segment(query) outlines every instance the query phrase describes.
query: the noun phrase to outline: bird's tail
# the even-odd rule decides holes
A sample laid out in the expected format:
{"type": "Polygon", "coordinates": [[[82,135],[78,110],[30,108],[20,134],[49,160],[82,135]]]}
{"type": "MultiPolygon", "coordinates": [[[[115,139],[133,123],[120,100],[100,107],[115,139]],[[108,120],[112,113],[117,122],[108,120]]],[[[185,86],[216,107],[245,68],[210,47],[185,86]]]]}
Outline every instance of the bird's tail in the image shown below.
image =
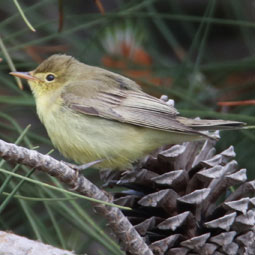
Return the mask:
{"type": "Polygon", "coordinates": [[[202,131],[209,130],[207,131],[220,130],[226,130],[241,129],[247,124],[243,122],[224,120],[216,120],[198,119],[199,118],[193,119],[177,116],[177,120],[186,126],[198,131],[202,131]]]}

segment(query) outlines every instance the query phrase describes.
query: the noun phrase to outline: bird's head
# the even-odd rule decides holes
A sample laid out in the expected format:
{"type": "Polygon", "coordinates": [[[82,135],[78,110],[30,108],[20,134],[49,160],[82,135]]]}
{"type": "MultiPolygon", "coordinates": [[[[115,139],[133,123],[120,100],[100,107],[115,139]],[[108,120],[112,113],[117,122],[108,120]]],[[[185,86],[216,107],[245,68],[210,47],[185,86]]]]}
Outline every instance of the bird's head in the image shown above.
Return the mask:
{"type": "Polygon", "coordinates": [[[58,89],[59,88],[66,85],[71,80],[69,79],[75,80],[75,74],[77,73],[77,69],[81,63],[74,58],[70,56],[65,55],[55,54],[43,61],[35,70],[28,72],[11,72],[10,74],[20,78],[23,78],[27,80],[32,90],[36,97],[58,89]]]}

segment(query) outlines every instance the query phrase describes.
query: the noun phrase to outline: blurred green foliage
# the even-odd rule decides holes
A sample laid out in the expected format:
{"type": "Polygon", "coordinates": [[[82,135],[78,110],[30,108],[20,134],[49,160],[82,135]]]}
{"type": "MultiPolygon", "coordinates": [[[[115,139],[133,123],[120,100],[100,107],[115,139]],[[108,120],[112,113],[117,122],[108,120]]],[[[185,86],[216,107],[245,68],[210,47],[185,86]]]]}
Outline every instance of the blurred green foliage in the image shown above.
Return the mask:
{"type": "MultiPolygon", "coordinates": [[[[105,11],[104,15],[100,13],[94,1],[80,1],[20,0],[19,3],[23,12],[36,31],[32,33],[22,18],[13,1],[0,1],[0,35],[3,43],[0,53],[1,61],[0,68],[0,138],[6,141],[19,143],[29,148],[39,146],[39,151],[46,153],[51,150],[52,146],[43,127],[37,119],[33,97],[26,85],[22,91],[18,88],[15,80],[9,74],[11,59],[18,71],[33,70],[41,60],[54,53],[64,53],[69,54],[88,64],[101,66],[127,75],[131,73],[131,78],[136,78],[146,91],[157,96],[164,94],[175,99],[176,106],[182,114],[190,117],[217,118],[237,120],[247,122],[250,126],[255,124],[255,105],[243,105],[232,107],[219,107],[216,102],[255,99],[255,74],[255,50],[254,41],[255,19],[253,1],[212,0],[204,1],[195,0],[183,1],[174,0],[170,1],[157,0],[102,1],[105,11]],[[142,65],[113,49],[119,39],[121,29],[128,39],[133,36],[138,45],[149,59],[149,63],[142,65]],[[106,66],[104,61],[106,57],[115,63],[123,63],[120,65],[114,64],[106,66]],[[144,71],[146,75],[134,76],[134,70],[144,71]],[[10,59],[4,54],[3,47],[7,49],[10,59]],[[155,78],[163,83],[155,85],[155,78]],[[30,130],[25,129],[28,124],[32,124],[30,130]]],[[[123,254],[105,230],[105,223],[92,212],[90,203],[44,188],[1,173],[0,228],[7,230],[60,247],[74,250],[78,253],[99,254],[123,254]]],[[[255,131],[250,129],[239,131],[226,131],[221,133],[222,138],[217,145],[219,152],[234,144],[239,165],[248,169],[249,178],[254,178],[255,159],[254,154],[255,131]]],[[[23,166],[15,166],[1,161],[2,168],[57,186],[61,186],[54,178],[29,170],[23,166]]],[[[98,172],[92,170],[85,173],[92,181],[98,184],[98,172]]],[[[54,151],[54,157],[62,157],[54,151]]]]}

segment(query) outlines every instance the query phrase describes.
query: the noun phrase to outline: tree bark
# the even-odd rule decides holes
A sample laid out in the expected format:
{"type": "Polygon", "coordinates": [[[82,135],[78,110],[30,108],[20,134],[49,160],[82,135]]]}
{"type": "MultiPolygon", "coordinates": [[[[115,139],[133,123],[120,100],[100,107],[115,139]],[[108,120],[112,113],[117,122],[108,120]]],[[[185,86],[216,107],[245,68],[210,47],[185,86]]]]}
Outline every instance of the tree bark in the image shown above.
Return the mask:
{"type": "MultiPolygon", "coordinates": [[[[76,178],[76,172],[66,164],[55,159],[48,155],[44,155],[34,150],[30,150],[26,148],[0,140],[0,156],[6,160],[15,163],[20,163],[25,165],[47,173],[55,177],[65,184],[70,188],[75,189],[78,193],[96,199],[108,202],[112,202],[111,195],[101,190],[95,185],[85,178],[84,176],[80,175],[76,178]]],[[[133,255],[153,255],[153,253],[129,221],[124,215],[119,208],[97,203],[96,205],[94,202],[94,206],[97,212],[106,218],[109,226],[116,235],[125,251],[127,251],[133,255]]]]}

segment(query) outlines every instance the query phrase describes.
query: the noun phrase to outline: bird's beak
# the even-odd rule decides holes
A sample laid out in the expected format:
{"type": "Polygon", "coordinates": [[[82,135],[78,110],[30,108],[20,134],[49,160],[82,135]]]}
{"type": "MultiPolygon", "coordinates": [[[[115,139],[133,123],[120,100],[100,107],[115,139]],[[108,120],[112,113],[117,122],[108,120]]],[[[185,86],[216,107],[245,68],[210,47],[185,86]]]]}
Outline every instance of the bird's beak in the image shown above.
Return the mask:
{"type": "Polygon", "coordinates": [[[17,77],[29,80],[36,80],[38,81],[39,79],[33,76],[32,76],[30,72],[12,72],[8,73],[10,74],[17,77]]]}

